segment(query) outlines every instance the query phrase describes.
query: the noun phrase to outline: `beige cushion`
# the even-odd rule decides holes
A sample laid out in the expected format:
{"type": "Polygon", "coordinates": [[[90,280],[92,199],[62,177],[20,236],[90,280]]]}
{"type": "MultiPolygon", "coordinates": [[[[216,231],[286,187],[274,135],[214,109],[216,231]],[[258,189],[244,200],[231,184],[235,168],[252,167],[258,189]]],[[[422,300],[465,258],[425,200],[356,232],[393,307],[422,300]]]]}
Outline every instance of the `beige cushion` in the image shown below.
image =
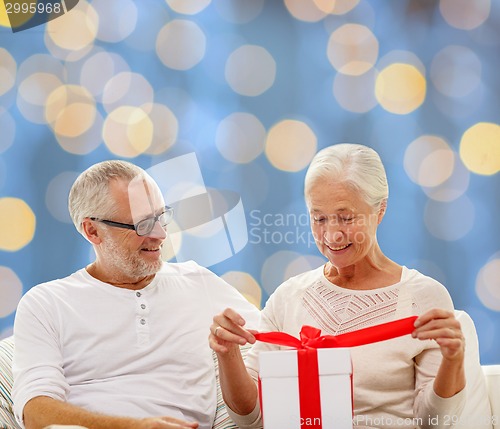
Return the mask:
{"type": "Polygon", "coordinates": [[[0,341],[0,428],[7,429],[20,429],[20,427],[15,420],[12,411],[12,402],[11,393],[13,381],[12,371],[11,369],[14,346],[13,337],[10,337],[0,341]]]}
{"type": "Polygon", "coordinates": [[[500,365],[484,365],[482,368],[486,378],[486,382],[489,391],[489,395],[493,418],[493,427],[496,429],[500,429],[500,365]]]}
{"type": "Polygon", "coordinates": [[[480,364],[479,349],[477,334],[474,323],[470,316],[465,311],[455,310],[455,316],[460,323],[465,340],[466,348],[465,357],[466,389],[467,397],[466,404],[459,423],[455,428],[466,429],[491,429],[491,411],[486,381],[480,364]]]}

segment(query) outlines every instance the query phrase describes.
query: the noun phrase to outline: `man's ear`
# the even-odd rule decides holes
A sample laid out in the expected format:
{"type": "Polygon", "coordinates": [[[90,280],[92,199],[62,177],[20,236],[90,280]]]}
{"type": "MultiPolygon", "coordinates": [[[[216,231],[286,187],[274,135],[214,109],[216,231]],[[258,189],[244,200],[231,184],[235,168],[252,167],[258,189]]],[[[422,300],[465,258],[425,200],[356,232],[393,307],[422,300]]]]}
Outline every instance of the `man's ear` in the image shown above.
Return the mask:
{"type": "Polygon", "coordinates": [[[90,243],[95,244],[100,244],[102,241],[101,236],[100,238],[99,232],[95,225],[95,221],[90,220],[89,218],[85,218],[82,223],[82,231],[84,236],[90,243]]]}
{"type": "Polygon", "coordinates": [[[380,224],[381,223],[386,211],[387,205],[387,199],[384,199],[381,203],[379,208],[378,217],[378,224],[380,224]]]}

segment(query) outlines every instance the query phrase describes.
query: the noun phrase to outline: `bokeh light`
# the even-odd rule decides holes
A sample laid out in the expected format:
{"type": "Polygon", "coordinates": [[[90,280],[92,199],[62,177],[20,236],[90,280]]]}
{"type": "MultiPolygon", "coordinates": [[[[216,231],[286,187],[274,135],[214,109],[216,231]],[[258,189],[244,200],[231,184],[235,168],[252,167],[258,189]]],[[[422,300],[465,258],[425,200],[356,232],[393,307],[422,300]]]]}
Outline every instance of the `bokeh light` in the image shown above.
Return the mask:
{"type": "Polygon", "coordinates": [[[214,0],[214,5],[221,17],[230,22],[237,24],[242,24],[247,23],[255,19],[262,11],[264,4],[264,0],[214,0]]]}
{"type": "Polygon", "coordinates": [[[103,140],[110,151],[116,155],[129,158],[135,157],[145,152],[151,146],[153,135],[153,123],[147,114],[143,109],[130,106],[122,106],[110,113],[106,118],[103,127],[103,140]]]}
{"type": "Polygon", "coordinates": [[[258,283],[249,273],[238,271],[229,271],[221,276],[221,278],[234,287],[250,302],[260,309],[261,307],[262,292],[260,287],[258,283]]]}
{"type": "Polygon", "coordinates": [[[349,75],[358,76],[366,72],[372,68],[377,60],[379,44],[377,39],[368,27],[357,24],[345,24],[337,29],[331,34],[327,48],[327,55],[329,60],[333,67],[341,73],[349,75]]]}
{"type": "Polygon", "coordinates": [[[16,62],[10,53],[5,49],[0,47],[0,96],[8,92],[14,85],[16,81],[16,76],[17,66],[16,62]]]}
{"type": "Polygon", "coordinates": [[[430,77],[435,87],[443,94],[450,97],[462,97],[468,95],[480,84],[482,67],[478,56],[469,48],[462,46],[453,45],[446,47],[436,54],[431,64],[430,73],[430,77]]]}
{"type": "Polygon", "coordinates": [[[179,127],[177,118],[168,106],[157,103],[146,104],[141,107],[147,112],[153,126],[153,131],[151,143],[149,147],[144,152],[150,155],[159,155],[165,152],[174,145],[177,140],[179,127]]]}
{"type": "Polygon", "coordinates": [[[500,258],[496,258],[491,260],[482,267],[477,275],[475,288],[478,296],[484,306],[495,311],[500,311],[500,289],[499,285],[500,273],[500,258]]]}
{"type": "Polygon", "coordinates": [[[326,259],[322,257],[310,255],[301,255],[292,260],[286,267],[284,277],[286,279],[297,275],[301,273],[315,269],[325,264],[326,259]]]}
{"type": "Polygon", "coordinates": [[[500,125],[493,123],[480,122],[476,124],[468,129],[463,135],[460,144],[460,157],[467,168],[474,173],[484,175],[492,175],[500,171],[500,125]]]}
{"type": "Polygon", "coordinates": [[[156,42],[156,52],[161,61],[166,67],[177,70],[187,70],[192,68],[198,64],[204,57],[206,48],[206,37],[204,33],[196,23],[186,20],[177,19],[169,22],[162,28],[158,34],[156,42]]]}
{"type": "Polygon", "coordinates": [[[438,186],[428,187],[423,186],[422,188],[428,197],[436,201],[449,202],[458,198],[466,192],[469,186],[470,180],[470,172],[463,164],[459,156],[454,156],[454,163],[451,176],[438,186]]]}
{"type": "Polygon", "coordinates": [[[364,113],[369,111],[375,107],[378,103],[375,97],[375,85],[378,72],[374,68],[359,76],[352,76],[339,73],[335,75],[333,86],[333,95],[337,101],[345,110],[358,113],[364,113]]]}
{"type": "Polygon", "coordinates": [[[102,101],[102,95],[106,84],[115,76],[123,72],[129,72],[130,70],[128,65],[124,59],[116,53],[102,51],[94,54],[86,58],[85,62],[81,68],[80,79],[80,84],[86,88],[98,101],[102,101]]]}
{"type": "Polygon", "coordinates": [[[77,155],[84,155],[90,153],[100,146],[102,139],[102,129],[104,121],[100,111],[95,111],[94,121],[93,119],[91,126],[82,133],[74,137],[66,136],[57,132],[55,136],[58,143],[66,152],[77,155]]]}
{"type": "Polygon", "coordinates": [[[0,2],[0,27],[6,27],[10,28],[11,25],[10,24],[5,6],[3,2],[0,2]]]}
{"type": "Polygon", "coordinates": [[[491,6],[491,0],[440,0],[439,7],[442,15],[448,24],[456,28],[464,30],[470,30],[479,26],[485,22],[489,15],[491,6]]]}
{"type": "Polygon", "coordinates": [[[79,59],[89,52],[92,48],[98,31],[99,17],[94,8],[86,0],[80,0],[76,6],[68,13],[47,22],[45,42],[50,52],[57,58],[63,59],[67,61],[74,61],[79,59]]]}
{"type": "MultiPolygon", "coordinates": [[[[294,0],[284,0],[285,5],[291,15],[297,19],[302,21],[309,22],[316,22],[322,20],[329,13],[322,11],[314,1],[294,0]]],[[[328,2],[332,5],[332,0],[328,2]]],[[[325,7],[324,3],[322,7],[325,7]]]]}
{"type": "Polygon", "coordinates": [[[381,70],[393,65],[408,65],[412,66],[419,71],[422,76],[425,76],[426,72],[426,68],[420,57],[413,52],[408,50],[392,50],[382,56],[377,63],[377,68],[381,70]]]}
{"type": "Polygon", "coordinates": [[[61,61],[47,54],[34,54],[25,59],[19,66],[18,71],[18,83],[37,73],[41,73],[53,75],[62,81],[66,78],[66,68],[61,62],[61,61]]]}
{"type": "Polygon", "coordinates": [[[266,91],[273,85],[276,75],[276,62],[267,50],[262,47],[253,45],[244,45],[234,51],[229,57],[226,63],[225,72],[225,76],[227,81],[230,86],[236,93],[247,96],[256,96],[260,95],[266,91]]]}
{"type": "Polygon", "coordinates": [[[11,197],[0,198],[0,250],[11,251],[17,251],[30,243],[34,236],[36,223],[36,219],[32,210],[26,202],[20,199],[11,197]]]}
{"type": "Polygon", "coordinates": [[[132,33],[136,27],[138,11],[136,6],[132,0],[92,0],[92,6],[99,17],[99,22],[97,38],[105,42],[116,43],[122,41],[132,33]]]}
{"type": "Polygon", "coordinates": [[[382,107],[389,112],[397,114],[407,114],[415,110],[424,102],[426,94],[426,82],[425,78],[418,69],[411,65],[407,64],[393,64],[380,71],[377,77],[375,89],[376,98],[382,107]]]}
{"type": "Polygon", "coordinates": [[[0,318],[5,317],[15,311],[23,293],[23,285],[19,278],[13,270],[8,267],[0,266],[0,289],[2,292],[2,298],[0,301],[0,318]]]}
{"type": "Polygon", "coordinates": [[[248,163],[252,161],[263,152],[266,138],[266,131],[264,127],[257,117],[249,113],[237,112],[228,116],[221,121],[216,132],[216,146],[223,157],[232,162],[239,163],[248,163]]]}
{"type": "Polygon", "coordinates": [[[103,91],[102,100],[102,104],[108,113],[122,106],[130,106],[139,107],[146,104],[153,104],[154,92],[152,86],[142,74],[127,72],[121,72],[110,79],[106,84],[103,91]]]}
{"type": "Polygon", "coordinates": [[[413,141],[407,148],[405,152],[404,163],[404,167],[406,172],[412,181],[421,186],[428,187],[434,187],[442,184],[452,175],[455,162],[455,154],[445,140],[441,137],[430,135],[424,135],[413,141]]]}
{"type": "Polygon", "coordinates": [[[308,125],[303,122],[295,120],[283,120],[272,127],[268,133],[265,150],[266,156],[274,167],[284,171],[293,172],[299,171],[307,167],[315,154],[317,147],[317,137],[308,125]]]}
{"type": "Polygon", "coordinates": [[[321,10],[325,12],[336,15],[343,15],[349,12],[355,8],[358,4],[360,0],[313,0],[317,7],[321,10]]]}
{"type": "Polygon", "coordinates": [[[68,211],[68,200],[69,192],[79,173],[75,172],[63,172],[54,177],[48,184],[45,196],[45,205],[52,216],[60,222],[71,224],[72,221],[68,211]]]}
{"type": "Polygon", "coordinates": [[[56,75],[48,73],[34,73],[21,81],[18,87],[17,106],[19,110],[28,121],[39,124],[46,124],[45,111],[45,107],[47,99],[52,92],[62,85],[62,81],[56,75]]]}
{"type": "MultiPolygon", "coordinates": [[[[285,275],[286,269],[289,265],[302,256],[298,253],[293,251],[284,251],[278,251],[272,254],[267,258],[262,266],[261,275],[261,286],[266,292],[270,294],[283,282],[289,278],[285,275]]],[[[287,274],[290,275],[291,271],[287,274]]]]}
{"type": "Polygon", "coordinates": [[[435,237],[447,241],[455,241],[465,236],[473,227],[475,216],[475,209],[469,198],[465,195],[459,198],[447,203],[430,200],[427,201],[424,211],[424,220],[427,230],[435,237]]]}
{"type": "Polygon", "coordinates": [[[95,120],[96,114],[96,104],[94,98],[87,89],[81,86],[73,85],[61,85],[49,94],[46,104],[45,116],[47,123],[51,126],[56,135],[67,137],[75,137],[79,136],[85,132],[91,127],[95,120]]]}
{"type": "Polygon", "coordinates": [[[179,13],[183,14],[192,15],[196,14],[200,12],[208,6],[211,2],[211,0],[165,0],[171,9],[179,13]]]}

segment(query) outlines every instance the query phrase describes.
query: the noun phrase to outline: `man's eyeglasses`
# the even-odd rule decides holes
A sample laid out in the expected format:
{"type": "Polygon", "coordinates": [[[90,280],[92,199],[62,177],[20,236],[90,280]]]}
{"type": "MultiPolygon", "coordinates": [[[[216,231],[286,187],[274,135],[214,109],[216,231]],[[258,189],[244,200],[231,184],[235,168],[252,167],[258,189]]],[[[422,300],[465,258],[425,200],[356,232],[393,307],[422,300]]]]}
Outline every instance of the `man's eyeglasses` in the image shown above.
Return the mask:
{"type": "Polygon", "coordinates": [[[134,230],[138,236],[144,236],[149,234],[153,230],[157,220],[163,229],[172,221],[173,217],[173,208],[165,205],[164,211],[160,214],[156,216],[144,219],[140,221],[135,224],[129,224],[91,217],[89,218],[94,221],[98,221],[110,226],[134,230]]]}

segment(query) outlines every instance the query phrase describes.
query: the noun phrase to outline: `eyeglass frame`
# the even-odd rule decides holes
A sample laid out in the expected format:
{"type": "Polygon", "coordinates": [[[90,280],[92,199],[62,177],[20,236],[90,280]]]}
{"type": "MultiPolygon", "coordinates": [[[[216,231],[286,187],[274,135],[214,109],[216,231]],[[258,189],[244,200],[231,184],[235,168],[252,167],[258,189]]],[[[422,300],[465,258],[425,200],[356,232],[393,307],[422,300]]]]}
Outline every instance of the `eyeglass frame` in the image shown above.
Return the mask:
{"type": "Polygon", "coordinates": [[[107,225],[115,227],[134,230],[138,236],[145,236],[151,233],[155,226],[156,222],[158,222],[160,217],[168,213],[169,215],[168,221],[161,227],[163,228],[171,222],[173,218],[174,211],[172,207],[166,205],[163,212],[155,216],[150,217],[143,219],[138,222],[134,224],[130,224],[124,223],[93,217],[89,217],[90,220],[95,221],[101,222],[107,225]],[[151,229],[147,232],[143,234],[138,234],[137,229],[138,225],[143,222],[153,220],[151,229]]]}

